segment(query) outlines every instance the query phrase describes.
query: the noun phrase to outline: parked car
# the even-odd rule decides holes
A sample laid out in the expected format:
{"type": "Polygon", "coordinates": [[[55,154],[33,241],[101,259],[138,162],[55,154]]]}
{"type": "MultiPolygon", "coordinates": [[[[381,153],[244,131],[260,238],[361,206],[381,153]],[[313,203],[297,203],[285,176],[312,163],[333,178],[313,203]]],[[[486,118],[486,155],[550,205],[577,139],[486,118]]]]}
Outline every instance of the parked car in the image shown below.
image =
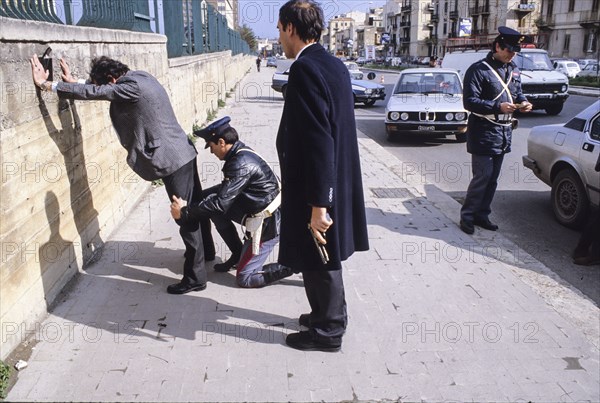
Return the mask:
{"type": "Polygon", "coordinates": [[[591,64],[597,64],[599,60],[595,59],[579,59],[581,60],[577,60],[577,63],[581,66],[579,67],[583,70],[586,65],[591,64]]]}
{"type": "Polygon", "coordinates": [[[581,69],[579,65],[575,61],[563,60],[553,61],[554,70],[558,71],[564,74],[570,78],[574,78],[579,73],[581,69]]]}
{"type": "MultiPolygon", "coordinates": [[[[354,98],[354,103],[362,103],[367,106],[372,106],[378,100],[384,100],[386,95],[384,86],[379,84],[368,81],[363,79],[363,72],[358,69],[355,62],[345,62],[346,66],[354,68],[356,66],[355,70],[349,70],[354,98]]],[[[271,87],[278,92],[282,92],[285,99],[286,88],[289,76],[289,66],[284,72],[277,72],[273,75],[271,87]]]]}
{"type": "Polygon", "coordinates": [[[387,104],[385,112],[385,123],[387,135],[390,140],[403,134],[434,135],[446,136],[453,135],[461,142],[466,140],[467,121],[468,113],[463,107],[462,92],[462,83],[459,75],[455,69],[431,68],[413,68],[402,70],[394,87],[393,93],[387,104]]]}
{"type": "Polygon", "coordinates": [[[555,217],[563,225],[573,228],[579,228],[586,222],[591,205],[598,206],[600,198],[600,174],[594,170],[600,151],[600,99],[566,123],[549,125],[536,126],[530,132],[527,143],[527,154],[522,157],[524,166],[532,170],[537,177],[551,187],[551,202],[555,217]]]}
{"type": "Polygon", "coordinates": [[[266,59],[268,60],[267,61],[266,66],[269,67],[277,67],[277,58],[275,57],[270,57],[266,59]]]}
{"type": "Polygon", "coordinates": [[[585,65],[585,66],[577,75],[577,77],[596,76],[600,75],[599,74],[599,67],[598,63],[589,63],[585,65]]]}

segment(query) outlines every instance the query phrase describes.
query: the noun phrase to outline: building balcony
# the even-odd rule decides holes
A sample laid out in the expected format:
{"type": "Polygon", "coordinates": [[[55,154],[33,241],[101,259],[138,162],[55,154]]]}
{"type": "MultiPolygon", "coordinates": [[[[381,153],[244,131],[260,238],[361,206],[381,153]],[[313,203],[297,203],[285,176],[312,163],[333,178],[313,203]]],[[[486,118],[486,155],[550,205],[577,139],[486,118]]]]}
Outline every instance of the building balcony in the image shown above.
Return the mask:
{"type": "Polygon", "coordinates": [[[404,21],[400,23],[400,27],[410,27],[411,25],[410,21],[404,21]]]}
{"type": "Polygon", "coordinates": [[[439,22],[439,14],[435,13],[431,15],[431,22],[435,23],[439,22]]]}
{"type": "Polygon", "coordinates": [[[552,15],[548,15],[544,16],[541,16],[535,20],[534,24],[541,30],[551,30],[554,28],[555,22],[555,17],[552,15]]]}
{"type": "Polygon", "coordinates": [[[525,15],[534,11],[535,11],[536,7],[536,3],[532,2],[531,3],[527,2],[529,3],[517,3],[512,5],[511,9],[521,15],[521,17],[525,15]]]}
{"type": "Polygon", "coordinates": [[[450,10],[449,15],[450,20],[457,20],[458,18],[458,13],[459,15],[458,11],[451,11],[450,10]]]}
{"type": "Polygon", "coordinates": [[[407,6],[402,6],[400,10],[402,12],[400,13],[410,12],[411,10],[411,5],[405,5],[407,6]]]}
{"type": "Polygon", "coordinates": [[[580,25],[585,28],[600,28],[600,10],[592,10],[590,11],[585,11],[581,13],[580,21],[580,25]]]}
{"type": "Polygon", "coordinates": [[[438,42],[438,35],[431,35],[425,39],[426,43],[437,44],[438,42]]]}
{"type": "Polygon", "coordinates": [[[435,7],[434,7],[433,3],[428,3],[426,6],[425,11],[428,12],[433,12],[435,11],[435,7]]]}

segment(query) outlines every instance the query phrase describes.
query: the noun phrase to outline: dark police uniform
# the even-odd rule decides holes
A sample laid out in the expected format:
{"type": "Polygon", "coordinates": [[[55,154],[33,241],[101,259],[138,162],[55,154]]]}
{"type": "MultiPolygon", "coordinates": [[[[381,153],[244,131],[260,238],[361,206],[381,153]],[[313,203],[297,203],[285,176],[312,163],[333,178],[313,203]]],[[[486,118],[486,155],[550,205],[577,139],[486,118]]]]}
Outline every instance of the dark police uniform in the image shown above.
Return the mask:
{"type": "MultiPolygon", "coordinates": [[[[236,257],[237,265],[236,281],[240,287],[249,288],[261,287],[293,274],[292,270],[278,263],[264,264],[279,240],[280,219],[279,200],[276,200],[280,192],[279,181],[267,163],[256,153],[242,142],[238,140],[232,146],[225,156],[222,170],[224,177],[222,183],[205,190],[199,203],[193,203],[181,209],[181,222],[195,222],[208,217],[214,222],[218,232],[236,257]],[[233,222],[244,224],[247,217],[259,215],[264,218],[261,234],[256,237],[260,238],[257,254],[252,253],[252,241],[249,235],[243,245],[237,246],[240,242],[233,222]]],[[[224,117],[205,128],[193,134],[206,140],[206,149],[209,141],[215,142],[224,131],[229,128],[230,117],[224,117]]]]}
{"type": "MultiPolygon", "coordinates": [[[[522,92],[520,73],[514,62],[505,64],[493,58],[493,50],[482,60],[471,65],[465,74],[463,94],[463,101],[465,109],[471,112],[468,119],[467,142],[467,150],[472,156],[472,171],[473,177],[469,185],[465,201],[461,210],[461,227],[465,232],[472,233],[473,224],[492,230],[498,229],[489,220],[491,205],[497,186],[497,182],[505,153],[511,152],[512,128],[513,119],[511,114],[503,114],[500,109],[500,105],[505,102],[517,104],[527,100],[522,92]]],[[[520,51],[520,43],[526,38],[516,31],[505,27],[499,27],[500,34],[496,39],[503,47],[516,52],[520,51]]]]}

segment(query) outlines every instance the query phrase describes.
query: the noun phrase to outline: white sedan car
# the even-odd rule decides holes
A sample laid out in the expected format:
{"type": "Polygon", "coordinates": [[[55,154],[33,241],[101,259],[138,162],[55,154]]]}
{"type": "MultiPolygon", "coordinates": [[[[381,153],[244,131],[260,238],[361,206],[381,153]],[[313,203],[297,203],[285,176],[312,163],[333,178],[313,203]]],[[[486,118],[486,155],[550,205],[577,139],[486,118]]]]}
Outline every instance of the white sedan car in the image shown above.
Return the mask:
{"type": "Polygon", "coordinates": [[[573,228],[579,228],[587,221],[590,204],[598,206],[600,201],[600,173],[594,169],[599,162],[600,148],[600,99],[564,124],[560,124],[537,126],[532,129],[528,138],[528,154],[523,157],[523,164],[532,170],[537,177],[552,188],[551,193],[551,203],[556,218],[561,224],[573,228]]]}
{"type": "Polygon", "coordinates": [[[466,141],[467,119],[469,113],[463,108],[462,85],[458,72],[453,69],[427,68],[413,68],[402,71],[394,88],[393,93],[387,104],[385,114],[385,123],[387,135],[390,140],[403,134],[433,135],[455,135],[458,141],[466,141]]]}

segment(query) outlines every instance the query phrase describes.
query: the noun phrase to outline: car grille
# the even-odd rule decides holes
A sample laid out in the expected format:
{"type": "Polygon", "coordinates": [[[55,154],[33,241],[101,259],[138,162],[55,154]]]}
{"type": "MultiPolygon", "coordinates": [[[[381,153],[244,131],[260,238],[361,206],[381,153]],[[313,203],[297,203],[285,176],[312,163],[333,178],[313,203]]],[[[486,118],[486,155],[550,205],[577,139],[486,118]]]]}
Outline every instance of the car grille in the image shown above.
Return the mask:
{"type": "MultiPolygon", "coordinates": [[[[446,113],[455,113],[457,112],[443,111],[435,111],[437,112],[430,111],[428,112],[422,111],[420,112],[408,112],[409,117],[407,121],[418,122],[448,122],[445,117],[446,113]]],[[[401,119],[396,122],[403,122],[401,119]]],[[[388,117],[389,120],[389,114],[388,117]]]]}
{"type": "Polygon", "coordinates": [[[564,84],[522,84],[522,91],[527,94],[550,93],[558,93],[562,92],[561,89],[564,84]]]}

